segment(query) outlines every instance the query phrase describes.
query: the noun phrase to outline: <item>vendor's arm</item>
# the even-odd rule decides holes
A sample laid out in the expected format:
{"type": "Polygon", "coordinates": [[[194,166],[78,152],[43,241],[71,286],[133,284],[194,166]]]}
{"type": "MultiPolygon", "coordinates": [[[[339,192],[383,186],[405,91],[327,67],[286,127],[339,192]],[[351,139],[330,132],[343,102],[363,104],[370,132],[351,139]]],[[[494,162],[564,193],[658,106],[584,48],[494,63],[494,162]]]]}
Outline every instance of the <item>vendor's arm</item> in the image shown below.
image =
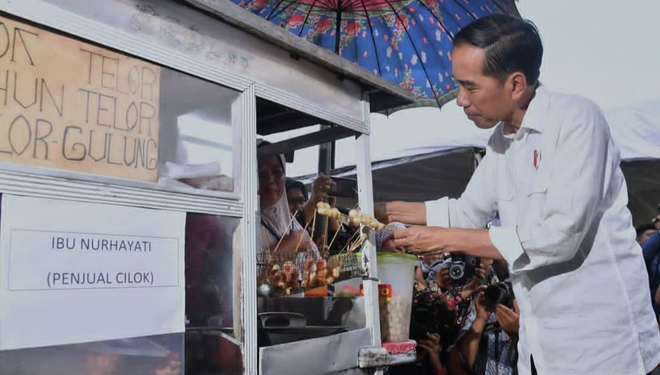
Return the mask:
{"type": "MultiPolygon", "coordinates": [[[[309,235],[305,230],[299,229],[288,234],[283,237],[281,242],[277,248],[277,252],[283,251],[287,253],[292,253],[295,251],[301,252],[305,252],[311,250],[313,246],[311,239],[309,235]]],[[[275,250],[275,245],[271,246],[271,250],[275,250]]]]}
{"type": "Polygon", "coordinates": [[[655,303],[658,305],[660,305],[660,287],[659,287],[656,292],[655,295],[655,303]]]}
{"type": "MultiPolygon", "coordinates": [[[[336,188],[336,183],[329,177],[321,173],[314,181],[312,184],[312,190],[310,198],[303,206],[303,211],[306,223],[313,221],[314,215],[317,208],[317,204],[324,201],[328,196],[327,192],[336,188]]],[[[336,231],[339,227],[337,220],[328,218],[327,217],[329,230],[336,231]]]]}

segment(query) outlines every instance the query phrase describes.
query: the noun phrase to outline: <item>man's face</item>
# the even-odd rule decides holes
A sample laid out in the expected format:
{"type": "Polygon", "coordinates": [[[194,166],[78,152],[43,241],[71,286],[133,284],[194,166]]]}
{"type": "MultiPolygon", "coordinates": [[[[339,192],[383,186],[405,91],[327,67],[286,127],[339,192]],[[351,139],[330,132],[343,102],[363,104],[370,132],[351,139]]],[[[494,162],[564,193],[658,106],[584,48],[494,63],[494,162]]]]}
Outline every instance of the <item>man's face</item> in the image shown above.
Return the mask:
{"type": "Polygon", "coordinates": [[[642,233],[637,239],[637,242],[641,245],[643,245],[653,234],[656,230],[650,229],[648,229],[642,233]]]}
{"type": "Polygon", "coordinates": [[[485,50],[463,43],[455,47],[452,55],[453,75],[458,84],[457,104],[462,107],[469,120],[474,122],[477,127],[484,129],[492,128],[501,121],[508,121],[511,113],[515,108],[515,104],[508,89],[510,84],[508,81],[502,82],[496,78],[487,76],[483,73],[486,60],[485,50]]]}
{"type": "Polygon", "coordinates": [[[297,211],[302,212],[304,204],[307,202],[302,192],[299,188],[290,188],[287,192],[287,197],[291,214],[293,214],[297,211]]]}

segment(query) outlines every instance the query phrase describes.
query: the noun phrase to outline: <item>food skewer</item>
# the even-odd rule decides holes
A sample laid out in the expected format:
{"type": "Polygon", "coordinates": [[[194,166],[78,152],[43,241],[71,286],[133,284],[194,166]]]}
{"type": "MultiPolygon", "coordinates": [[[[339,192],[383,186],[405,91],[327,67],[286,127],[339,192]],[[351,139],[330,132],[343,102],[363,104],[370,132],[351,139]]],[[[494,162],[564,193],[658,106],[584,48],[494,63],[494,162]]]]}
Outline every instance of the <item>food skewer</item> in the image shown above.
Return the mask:
{"type": "Polygon", "coordinates": [[[294,253],[297,253],[300,245],[302,243],[302,239],[305,232],[306,231],[309,224],[309,221],[305,226],[303,230],[304,231],[301,231],[296,245],[294,253]]]}
{"type": "Polygon", "coordinates": [[[367,214],[363,214],[353,208],[348,215],[343,214],[336,208],[332,208],[326,203],[320,201],[317,205],[317,210],[318,214],[332,218],[337,219],[341,217],[348,218],[353,223],[367,226],[377,230],[389,229],[394,230],[397,228],[381,223],[376,219],[367,214]]]}
{"type": "Polygon", "coordinates": [[[298,212],[298,210],[296,210],[294,214],[291,217],[287,226],[287,233],[282,235],[273,251],[273,254],[276,253],[284,237],[290,233],[290,229],[293,222],[298,212]]]}

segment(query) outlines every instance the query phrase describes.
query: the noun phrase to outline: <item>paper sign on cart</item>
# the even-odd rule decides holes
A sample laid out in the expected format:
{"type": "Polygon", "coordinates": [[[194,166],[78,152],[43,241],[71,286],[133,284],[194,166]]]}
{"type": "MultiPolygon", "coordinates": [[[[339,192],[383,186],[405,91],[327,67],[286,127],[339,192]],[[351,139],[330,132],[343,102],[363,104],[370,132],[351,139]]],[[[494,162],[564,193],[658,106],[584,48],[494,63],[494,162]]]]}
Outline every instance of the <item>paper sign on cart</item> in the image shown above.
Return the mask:
{"type": "Polygon", "coordinates": [[[0,328],[0,350],[59,345],[172,333],[184,331],[185,312],[183,255],[184,247],[185,213],[3,195],[0,225],[0,328]]]}

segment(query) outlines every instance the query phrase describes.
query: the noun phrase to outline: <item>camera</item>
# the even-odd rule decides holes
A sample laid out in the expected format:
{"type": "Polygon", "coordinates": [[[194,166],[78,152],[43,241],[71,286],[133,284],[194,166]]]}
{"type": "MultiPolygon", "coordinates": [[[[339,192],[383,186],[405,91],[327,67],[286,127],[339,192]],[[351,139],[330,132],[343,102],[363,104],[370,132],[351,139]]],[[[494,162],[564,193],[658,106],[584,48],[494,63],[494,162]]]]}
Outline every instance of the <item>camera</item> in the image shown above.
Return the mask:
{"type": "Polygon", "coordinates": [[[414,309],[413,309],[411,317],[410,332],[410,339],[417,341],[427,339],[427,332],[435,332],[435,323],[433,317],[431,313],[427,308],[423,307],[419,307],[414,309]]]}
{"type": "Polygon", "coordinates": [[[514,295],[511,282],[500,282],[495,284],[488,286],[484,293],[485,301],[486,305],[494,307],[498,304],[503,304],[509,308],[513,308],[514,295]]]}
{"type": "Polygon", "coordinates": [[[475,276],[476,270],[480,263],[480,259],[481,258],[463,254],[452,254],[449,269],[450,278],[454,281],[454,285],[461,285],[465,284],[475,276]]]}

